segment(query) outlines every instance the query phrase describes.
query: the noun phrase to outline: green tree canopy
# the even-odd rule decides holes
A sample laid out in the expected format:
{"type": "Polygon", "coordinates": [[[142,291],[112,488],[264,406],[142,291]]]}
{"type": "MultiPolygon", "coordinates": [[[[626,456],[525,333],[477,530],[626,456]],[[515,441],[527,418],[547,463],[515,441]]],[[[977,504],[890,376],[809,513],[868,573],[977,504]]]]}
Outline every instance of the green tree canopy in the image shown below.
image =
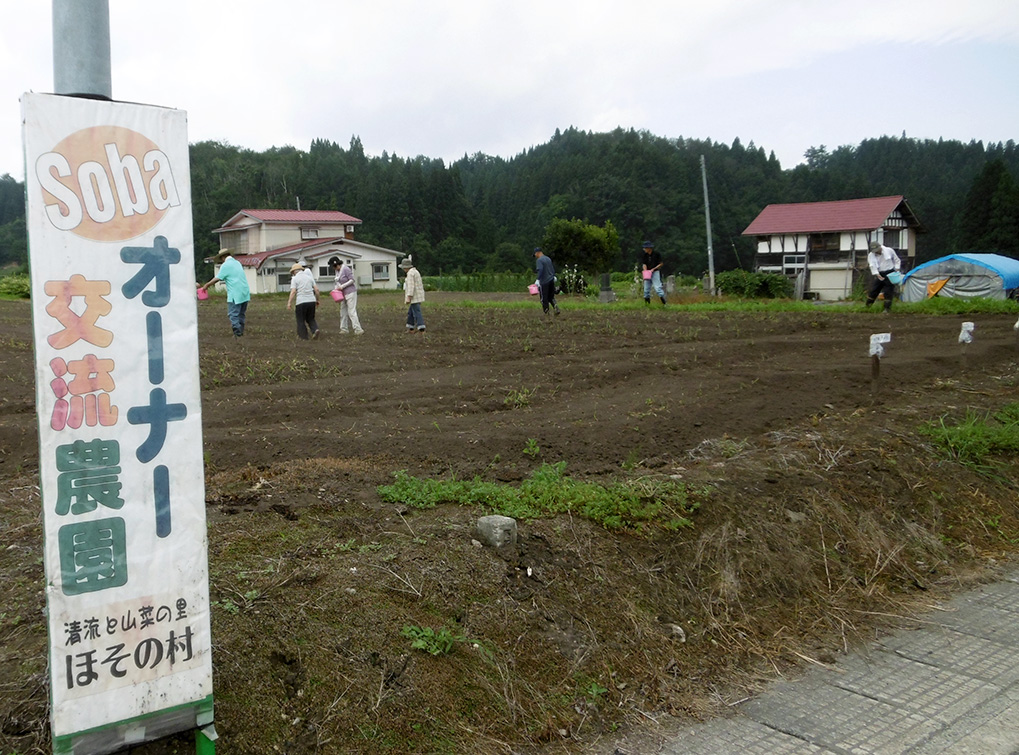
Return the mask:
{"type": "Polygon", "coordinates": [[[586,273],[608,272],[618,259],[620,251],[618,232],[609,220],[601,227],[585,223],[579,219],[567,220],[557,217],[546,226],[542,242],[542,249],[561,266],[576,265],[586,273]]]}
{"type": "Polygon", "coordinates": [[[974,180],[965,200],[959,219],[955,241],[959,251],[992,252],[1016,256],[1019,252],[1019,187],[1001,159],[988,162],[974,180]]]}

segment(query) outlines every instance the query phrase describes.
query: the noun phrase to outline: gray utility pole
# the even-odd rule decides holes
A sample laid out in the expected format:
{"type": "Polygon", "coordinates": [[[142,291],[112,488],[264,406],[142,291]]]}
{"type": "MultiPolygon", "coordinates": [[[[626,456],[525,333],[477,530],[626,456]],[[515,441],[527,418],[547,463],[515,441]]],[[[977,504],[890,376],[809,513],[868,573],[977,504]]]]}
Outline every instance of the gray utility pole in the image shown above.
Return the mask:
{"type": "Polygon", "coordinates": [[[712,296],[716,294],[715,283],[715,277],[711,225],[706,172],[705,159],[703,154],[700,159],[705,207],[705,215],[709,272],[709,280],[710,292],[712,296]]]}
{"type": "Polygon", "coordinates": [[[53,40],[54,90],[56,94],[77,96],[112,101],[109,8],[108,0],[53,0],[53,40]]]}

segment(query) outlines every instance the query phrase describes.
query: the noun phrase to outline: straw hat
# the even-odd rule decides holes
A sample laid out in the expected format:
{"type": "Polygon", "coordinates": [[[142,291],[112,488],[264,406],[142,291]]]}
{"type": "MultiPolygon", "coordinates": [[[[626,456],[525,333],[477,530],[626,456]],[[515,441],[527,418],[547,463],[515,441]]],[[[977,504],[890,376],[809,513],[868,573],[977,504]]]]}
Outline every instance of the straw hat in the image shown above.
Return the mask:
{"type": "Polygon", "coordinates": [[[303,265],[300,262],[296,263],[290,268],[289,273],[292,275],[304,269],[303,265]]]}

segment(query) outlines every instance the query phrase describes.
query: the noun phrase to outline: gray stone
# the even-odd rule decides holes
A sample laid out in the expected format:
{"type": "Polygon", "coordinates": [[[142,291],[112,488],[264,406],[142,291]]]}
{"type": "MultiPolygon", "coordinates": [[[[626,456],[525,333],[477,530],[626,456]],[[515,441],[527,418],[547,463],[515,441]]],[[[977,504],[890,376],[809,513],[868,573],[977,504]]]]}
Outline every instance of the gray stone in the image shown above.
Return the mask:
{"type": "Polygon", "coordinates": [[[488,515],[477,519],[477,530],[478,538],[482,543],[496,548],[517,543],[517,522],[514,518],[498,515],[488,515]]]}

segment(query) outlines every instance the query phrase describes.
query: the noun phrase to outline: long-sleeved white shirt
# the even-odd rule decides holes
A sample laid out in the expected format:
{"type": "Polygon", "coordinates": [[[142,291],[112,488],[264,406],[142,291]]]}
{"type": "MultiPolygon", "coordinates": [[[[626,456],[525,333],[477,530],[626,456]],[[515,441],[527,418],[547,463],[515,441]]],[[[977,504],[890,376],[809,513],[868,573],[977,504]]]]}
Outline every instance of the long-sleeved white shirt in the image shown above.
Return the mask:
{"type": "Polygon", "coordinates": [[[893,270],[899,270],[901,266],[901,260],[895,251],[891,248],[882,245],[879,252],[868,252],[868,262],[871,273],[876,276],[884,274],[893,270]]]}

